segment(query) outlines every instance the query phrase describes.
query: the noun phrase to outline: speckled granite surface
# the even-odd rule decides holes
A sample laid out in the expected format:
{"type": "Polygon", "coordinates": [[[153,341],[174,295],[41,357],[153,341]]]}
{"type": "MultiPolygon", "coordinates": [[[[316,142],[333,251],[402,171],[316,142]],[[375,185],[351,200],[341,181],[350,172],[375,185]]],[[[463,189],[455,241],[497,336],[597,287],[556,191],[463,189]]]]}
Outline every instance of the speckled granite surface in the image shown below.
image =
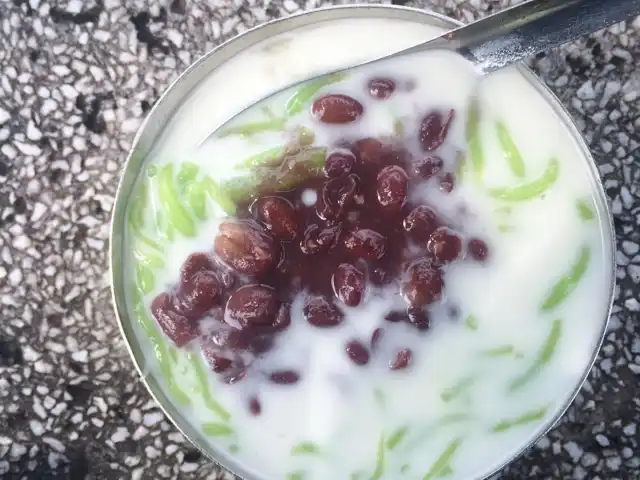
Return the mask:
{"type": "MultiPolygon", "coordinates": [[[[108,221],[119,172],[139,121],[171,80],[192,61],[224,39],[265,20],[318,5],[315,0],[272,2],[214,0],[0,0],[0,477],[12,479],[225,478],[175,431],[137,380],[111,310],[107,280],[108,221]]],[[[574,114],[594,152],[612,204],[618,238],[617,273],[619,283],[613,315],[604,346],[587,384],[559,426],[501,475],[501,479],[640,479],[640,250],[640,18],[531,61],[534,66],[574,114]]],[[[467,20],[505,6],[508,1],[442,0],[434,2],[437,11],[467,20]]]]}

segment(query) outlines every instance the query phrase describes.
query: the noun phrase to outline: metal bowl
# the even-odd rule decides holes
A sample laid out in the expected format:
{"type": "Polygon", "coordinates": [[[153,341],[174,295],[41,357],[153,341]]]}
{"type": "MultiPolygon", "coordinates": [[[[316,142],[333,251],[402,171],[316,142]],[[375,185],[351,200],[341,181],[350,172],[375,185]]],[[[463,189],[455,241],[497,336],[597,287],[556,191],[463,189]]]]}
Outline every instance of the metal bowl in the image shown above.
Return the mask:
{"type": "MultiPolygon", "coordinates": [[[[457,21],[432,12],[406,7],[379,5],[351,5],[319,9],[272,21],[252,29],[222,44],[195,62],[168,88],[150,112],[137,133],[127,159],[117,193],[112,218],[110,241],[110,259],[112,296],[119,325],[133,361],[144,383],[152,396],[178,429],[198,448],[213,461],[243,478],[250,479],[255,478],[228,455],[210,448],[201,434],[193,428],[182,414],[171,402],[155,376],[149,373],[149,360],[144,356],[126,307],[123,255],[126,222],[125,213],[131,192],[147,156],[161,136],[168,121],[180,108],[192,90],[219,66],[248,47],[279,34],[298,28],[324,21],[348,18],[378,18],[404,20],[445,28],[451,28],[461,25],[457,21]]],[[[555,95],[526,66],[518,66],[522,75],[543,95],[570,132],[589,164],[591,178],[594,188],[598,192],[596,200],[599,211],[606,215],[608,221],[612,259],[615,246],[613,223],[597,168],[588,148],[571,118],[555,95]]],[[[581,379],[565,406],[541,430],[540,435],[527,445],[523,445],[519,452],[485,478],[489,477],[519,457],[549,431],[565,412],[581,388],[595,360],[605,334],[614,294],[615,278],[615,266],[612,261],[611,272],[610,301],[606,319],[603,319],[599,340],[581,379]]]]}

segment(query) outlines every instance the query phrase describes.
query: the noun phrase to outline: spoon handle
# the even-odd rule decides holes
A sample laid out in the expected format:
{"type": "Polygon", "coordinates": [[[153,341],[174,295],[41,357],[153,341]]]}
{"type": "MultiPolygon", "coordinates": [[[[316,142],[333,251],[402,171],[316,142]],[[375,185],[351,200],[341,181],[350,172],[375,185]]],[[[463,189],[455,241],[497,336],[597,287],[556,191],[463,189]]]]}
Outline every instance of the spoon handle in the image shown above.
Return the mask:
{"type": "Polygon", "coordinates": [[[640,0],[531,0],[457,29],[433,41],[413,47],[398,54],[412,53],[433,48],[444,48],[454,50],[466,57],[483,73],[489,73],[530,56],[640,14],[640,0]]]}
{"type": "MultiPolygon", "coordinates": [[[[385,60],[391,58],[437,49],[444,49],[457,52],[471,62],[480,74],[489,73],[519,61],[527,57],[565,43],[640,14],[640,0],[530,0],[465,26],[460,27],[430,41],[373,60],[328,72],[321,77],[385,60]]],[[[285,87],[290,88],[312,79],[308,79],[285,87]]],[[[225,124],[231,121],[252,105],[229,119],[225,124]]]]}

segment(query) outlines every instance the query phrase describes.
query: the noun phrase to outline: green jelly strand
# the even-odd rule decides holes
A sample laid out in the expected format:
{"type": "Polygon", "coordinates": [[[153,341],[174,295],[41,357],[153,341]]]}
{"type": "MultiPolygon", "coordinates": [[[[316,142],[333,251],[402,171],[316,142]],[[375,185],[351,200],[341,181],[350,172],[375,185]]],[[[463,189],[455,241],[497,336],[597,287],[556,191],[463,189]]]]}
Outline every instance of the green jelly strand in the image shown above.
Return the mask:
{"type": "Polygon", "coordinates": [[[502,149],[511,171],[517,178],[525,178],[525,165],[522,156],[504,122],[498,121],[496,124],[496,128],[500,145],[502,149]]]}
{"type": "Polygon", "coordinates": [[[541,177],[529,183],[527,183],[511,188],[493,188],[489,189],[489,195],[498,200],[508,202],[521,202],[531,200],[539,197],[551,188],[555,183],[559,176],[559,161],[554,157],[550,161],[545,171],[541,177]]]}
{"type": "Polygon", "coordinates": [[[220,138],[236,135],[249,136],[261,133],[273,131],[284,131],[286,124],[286,118],[274,118],[264,121],[252,122],[234,126],[227,127],[220,131],[217,135],[220,138]]]}
{"type": "Polygon", "coordinates": [[[590,259],[591,251],[588,246],[583,246],[580,250],[577,259],[571,267],[569,272],[561,277],[553,286],[541,306],[540,310],[545,313],[554,310],[563,303],[576,288],[586,273],[590,259]]]}
{"type": "Polygon", "coordinates": [[[443,472],[447,472],[451,470],[450,463],[462,443],[462,438],[457,438],[452,441],[440,455],[433,464],[431,468],[423,478],[423,480],[428,480],[439,477],[443,472]]]}
{"type": "Polygon", "coordinates": [[[551,360],[557,348],[562,332],[562,321],[559,319],[555,319],[552,324],[551,329],[545,340],[545,341],[536,358],[530,367],[509,383],[509,391],[513,392],[518,390],[529,383],[538,376],[551,360]]]}
{"type": "Polygon", "coordinates": [[[545,416],[548,410],[548,407],[543,407],[541,408],[527,412],[516,418],[502,420],[496,423],[490,430],[494,433],[501,433],[514,428],[541,421],[545,416]]]}
{"type": "Polygon", "coordinates": [[[194,237],[196,234],[196,229],[192,218],[187,210],[182,204],[178,194],[176,183],[174,177],[172,164],[168,164],[161,168],[158,174],[158,194],[160,202],[167,217],[168,223],[179,232],[186,237],[194,237]]]}
{"type": "Polygon", "coordinates": [[[134,313],[137,320],[140,325],[146,333],[153,347],[160,371],[160,373],[167,383],[169,395],[173,401],[180,405],[186,405],[190,404],[190,399],[177,384],[174,378],[172,370],[172,362],[169,353],[169,348],[165,338],[156,325],[149,316],[145,307],[142,297],[135,287],[132,291],[132,297],[134,313]]]}
{"type": "Polygon", "coordinates": [[[467,116],[466,131],[466,136],[468,151],[468,156],[470,160],[472,171],[477,182],[480,182],[485,166],[485,162],[483,149],[480,137],[480,115],[478,99],[474,97],[469,104],[467,116]]]}
{"type": "Polygon", "coordinates": [[[330,74],[320,78],[305,82],[288,101],[285,106],[286,115],[293,116],[302,112],[314,96],[323,88],[329,85],[337,83],[343,80],[347,77],[346,73],[340,72],[338,73],[330,74]]]}
{"type": "Polygon", "coordinates": [[[209,380],[201,359],[195,354],[190,354],[190,361],[196,375],[200,390],[202,394],[204,403],[206,407],[218,416],[225,422],[229,421],[232,415],[218,402],[213,398],[210,387],[209,380]]]}

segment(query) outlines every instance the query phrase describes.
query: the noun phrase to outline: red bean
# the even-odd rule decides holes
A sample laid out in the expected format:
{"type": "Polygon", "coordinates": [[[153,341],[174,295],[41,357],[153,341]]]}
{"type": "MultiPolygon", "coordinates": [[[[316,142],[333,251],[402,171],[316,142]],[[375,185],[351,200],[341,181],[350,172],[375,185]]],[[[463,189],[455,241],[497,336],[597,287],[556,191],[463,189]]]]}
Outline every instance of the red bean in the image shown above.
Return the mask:
{"type": "Polygon", "coordinates": [[[279,309],[274,322],[272,326],[273,331],[281,331],[287,328],[291,324],[290,304],[286,303],[282,303],[279,309]]]}
{"type": "Polygon", "coordinates": [[[222,287],[227,290],[232,289],[235,284],[237,280],[233,272],[224,268],[220,268],[217,273],[217,276],[221,283],[222,287]]]}
{"type": "Polygon", "coordinates": [[[246,331],[228,328],[229,329],[222,329],[214,331],[211,335],[212,342],[218,347],[222,347],[237,350],[235,349],[242,350],[249,349],[252,335],[246,331]]]}
{"type": "Polygon", "coordinates": [[[380,140],[373,138],[365,138],[355,142],[353,150],[360,164],[365,165],[372,165],[379,164],[385,152],[384,144],[380,140]]]}
{"type": "Polygon", "coordinates": [[[450,172],[446,173],[440,178],[439,185],[440,190],[446,193],[451,193],[455,186],[455,175],[450,172]]]}
{"type": "MultiPolygon", "coordinates": [[[[211,336],[212,345],[219,351],[220,349],[239,350],[249,351],[257,355],[262,354],[270,350],[273,346],[273,340],[271,335],[262,335],[260,331],[253,328],[251,330],[223,329],[215,331],[211,336]]],[[[273,328],[269,333],[273,333],[278,330],[273,328]]]]}
{"type": "Polygon", "coordinates": [[[372,351],[375,351],[379,345],[384,333],[384,330],[381,328],[377,328],[373,331],[371,339],[371,347],[372,351]]]}
{"type": "Polygon", "coordinates": [[[461,256],[462,248],[462,239],[457,233],[447,227],[438,227],[431,235],[427,243],[427,249],[439,264],[445,264],[450,263],[456,260],[461,256]]]}
{"type": "Polygon", "coordinates": [[[226,306],[225,319],[231,326],[238,328],[242,328],[254,326],[269,326],[273,324],[280,308],[280,302],[277,298],[275,290],[271,287],[265,285],[251,284],[242,287],[235,291],[229,298],[226,306]]]}
{"type": "Polygon", "coordinates": [[[353,122],[359,119],[363,114],[364,108],[360,102],[353,98],[342,94],[328,94],[314,101],[311,108],[312,114],[315,118],[321,122],[331,124],[344,124],[353,122]]]}
{"type": "Polygon", "coordinates": [[[409,348],[405,348],[397,351],[395,357],[389,364],[390,370],[399,370],[406,369],[409,365],[412,359],[412,352],[409,348]]]}
{"type": "Polygon", "coordinates": [[[292,240],[296,238],[298,231],[298,227],[295,209],[289,201],[281,197],[263,197],[256,202],[258,216],[273,233],[277,237],[283,240],[292,240]]]}
{"type": "Polygon", "coordinates": [[[300,377],[299,373],[293,370],[278,370],[273,372],[268,376],[273,383],[281,385],[289,385],[297,383],[299,381],[300,377]]]}
{"type": "Polygon", "coordinates": [[[437,216],[433,209],[424,205],[421,205],[414,208],[404,220],[403,225],[405,230],[414,241],[422,243],[427,241],[433,232],[435,231],[439,224],[437,216]]]}
{"type": "Polygon", "coordinates": [[[257,335],[252,337],[250,340],[249,350],[256,355],[259,356],[267,352],[273,348],[274,344],[273,336],[265,335],[257,335]]]}
{"type": "Polygon", "coordinates": [[[487,260],[489,252],[488,245],[483,240],[476,238],[471,238],[468,243],[468,251],[471,258],[479,262],[483,262],[487,260]]]}
{"type": "Polygon", "coordinates": [[[254,396],[250,398],[249,403],[249,409],[252,415],[257,416],[261,415],[261,405],[259,399],[256,397],[258,396],[254,396]]]}
{"type": "Polygon", "coordinates": [[[395,91],[396,85],[394,81],[388,78],[373,78],[368,82],[369,93],[374,97],[381,100],[390,97],[393,92],[395,91]]]}
{"type": "Polygon", "coordinates": [[[320,218],[326,220],[333,220],[342,218],[355,203],[356,196],[358,192],[358,176],[351,174],[347,176],[331,179],[324,184],[321,195],[316,204],[317,213],[320,218]]]}
{"type": "Polygon", "coordinates": [[[375,231],[370,229],[363,229],[357,228],[348,232],[345,237],[344,244],[347,249],[354,257],[369,260],[373,260],[382,258],[386,251],[386,237],[375,231]]]}
{"type": "Polygon", "coordinates": [[[385,165],[389,164],[400,165],[404,166],[405,165],[410,166],[413,162],[413,155],[410,150],[402,146],[395,144],[394,145],[390,145],[383,149],[382,154],[383,164],[385,165]]]}
{"type": "Polygon", "coordinates": [[[355,161],[355,156],[350,150],[343,149],[330,153],[325,162],[324,172],[327,177],[332,178],[336,178],[350,173],[353,168],[355,161]]]}
{"type": "Polygon", "coordinates": [[[232,360],[228,358],[221,354],[218,348],[214,343],[208,343],[203,345],[202,349],[204,358],[205,358],[215,373],[220,373],[224,372],[229,369],[232,365],[232,360]]]}
{"type": "Polygon", "coordinates": [[[176,305],[178,312],[190,318],[198,319],[203,317],[207,312],[215,307],[218,303],[218,298],[221,288],[218,278],[213,272],[201,271],[195,274],[187,281],[181,284],[176,293],[176,305]]]}
{"type": "Polygon", "coordinates": [[[380,286],[386,285],[390,283],[394,280],[393,275],[389,270],[383,267],[374,267],[370,272],[369,276],[369,280],[373,285],[380,286]]]}
{"type": "Polygon", "coordinates": [[[413,163],[414,172],[423,179],[428,179],[439,173],[442,169],[444,164],[443,160],[438,156],[432,155],[428,155],[413,163]]]}
{"type": "Polygon", "coordinates": [[[234,363],[231,367],[222,374],[222,380],[226,383],[231,385],[239,382],[243,380],[247,375],[247,369],[241,361],[237,362],[239,363],[234,363]]]}
{"type": "Polygon", "coordinates": [[[182,347],[199,336],[200,332],[198,322],[174,311],[173,300],[168,293],[162,293],[153,300],[151,307],[151,312],[154,318],[165,335],[179,347],[182,347]]]}
{"type": "Polygon", "coordinates": [[[425,151],[432,151],[441,146],[444,142],[448,133],[449,128],[454,118],[455,114],[455,110],[450,110],[446,120],[440,112],[432,112],[425,116],[421,122],[419,135],[420,143],[425,151]]]}
{"type": "Polygon", "coordinates": [[[199,253],[194,253],[189,256],[181,268],[181,282],[188,282],[196,273],[205,271],[212,272],[215,270],[215,263],[208,253],[197,252],[199,253]]]}
{"type": "Polygon", "coordinates": [[[356,364],[361,366],[367,364],[369,361],[369,353],[367,349],[360,341],[356,340],[352,340],[347,343],[345,350],[349,358],[356,364]]]}
{"type": "Polygon", "coordinates": [[[354,266],[346,263],[341,263],[336,269],[332,277],[332,284],[336,297],[348,306],[354,307],[360,304],[364,293],[365,285],[364,274],[354,266]]]}
{"type": "Polygon", "coordinates": [[[402,288],[402,293],[405,299],[411,306],[420,307],[428,305],[438,301],[441,297],[444,285],[441,272],[427,259],[421,259],[412,263],[405,273],[402,288]]]}
{"type": "Polygon", "coordinates": [[[302,252],[308,255],[314,255],[321,252],[325,253],[334,248],[337,244],[341,228],[337,226],[322,228],[319,226],[314,224],[309,226],[305,232],[304,236],[300,243],[300,248],[302,252]]]}
{"type": "Polygon", "coordinates": [[[220,260],[238,272],[247,275],[257,275],[265,273],[268,269],[275,265],[279,257],[279,246],[274,242],[273,238],[264,231],[261,226],[251,220],[226,220],[219,226],[219,233],[215,241],[215,251],[220,260]]]}
{"type": "Polygon", "coordinates": [[[400,167],[396,165],[390,165],[385,167],[378,173],[376,190],[378,202],[387,210],[396,212],[400,211],[406,200],[408,184],[408,177],[405,171],[400,167]]]}
{"type": "Polygon", "coordinates": [[[336,306],[324,297],[314,297],[309,299],[303,309],[303,313],[308,323],[317,327],[325,328],[339,325],[343,320],[344,315],[336,306]]]}
{"type": "Polygon", "coordinates": [[[425,330],[429,329],[430,325],[430,321],[429,317],[427,313],[423,308],[415,307],[409,307],[407,310],[408,318],[410,323],[420,330],[425,330]]]}
{"type": "Polygon", "coordinates": [[[396,323],[408,320],[408,316],[406,312],[402,311],[391,311],[384,316],[385,320],[389,322],[396,323]]]}

